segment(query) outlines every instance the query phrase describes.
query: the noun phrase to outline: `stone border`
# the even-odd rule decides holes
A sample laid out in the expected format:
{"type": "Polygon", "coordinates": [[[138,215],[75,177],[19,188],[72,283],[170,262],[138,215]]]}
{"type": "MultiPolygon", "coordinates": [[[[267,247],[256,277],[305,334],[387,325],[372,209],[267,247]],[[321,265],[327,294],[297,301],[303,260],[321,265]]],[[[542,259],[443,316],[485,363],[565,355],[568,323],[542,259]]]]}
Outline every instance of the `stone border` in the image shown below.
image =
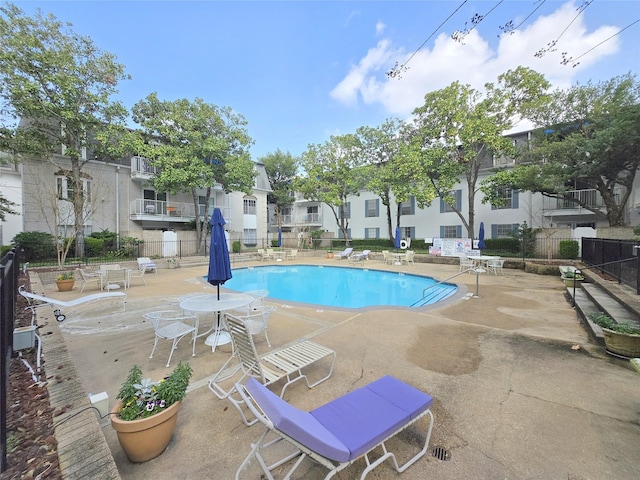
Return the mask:
{"type": "MultiPolygon", "coordinates": [[[[98,478],[106,480],[121,480],[120,475],[99,423],[98,419],[80,380],[76,369],[65,343],[63,335],[53,315],[52,309],[37,309],[39,330],[42,345],[42,357],[46,361],[45,366],[47,374],[49,401],[55,415],[60,412],[65,412],[53,417],[55,435],[58,445],[57,451],[61,473],[64,479],[81,480],[88,478],[98,478]]],[[[30,275],[32,289],[42,288],[37,275],[30,275]]]]}

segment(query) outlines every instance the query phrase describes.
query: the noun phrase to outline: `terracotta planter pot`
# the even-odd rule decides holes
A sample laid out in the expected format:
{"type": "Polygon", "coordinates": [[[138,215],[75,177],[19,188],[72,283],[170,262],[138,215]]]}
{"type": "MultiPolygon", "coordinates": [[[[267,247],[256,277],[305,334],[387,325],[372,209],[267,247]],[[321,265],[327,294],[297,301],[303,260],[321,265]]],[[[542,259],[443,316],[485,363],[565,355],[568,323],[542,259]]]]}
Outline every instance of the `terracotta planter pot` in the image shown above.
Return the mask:
{"type": "Polygon", "coordinates": [[[330,259],[331,259],[335,256],[334,255],[332,252],[328,252],[327,254],[327,258],[330,259]]]}
{"type": "Polygon", "coordinates": [[[122,404],[119,400],[112,410],[110,418],[112,427],[116,430],[119,442],[130,461],[137,463],[145,462],[158,456],[165,450],[168,445],[176,425],[177,415],[182,402],[175,403],[162,412],[147,418],[129,421],[122,420],[116,415],[122,404]]]}
{"type": "Polygon", "coordinates": [[[640,335],[625,334],[617,332],[604,328],[602,328],[605,341],[605,346],[608,351],[614,354],[629,358],[635,358],[640,357],[640,335]]]}
{"type": "Polygon", "coordinates": [[[66,280],[56,280],[57,287],[59,291],[71,291],[73,288],[75,281],[74,279],[70,279],[66,280]]]}

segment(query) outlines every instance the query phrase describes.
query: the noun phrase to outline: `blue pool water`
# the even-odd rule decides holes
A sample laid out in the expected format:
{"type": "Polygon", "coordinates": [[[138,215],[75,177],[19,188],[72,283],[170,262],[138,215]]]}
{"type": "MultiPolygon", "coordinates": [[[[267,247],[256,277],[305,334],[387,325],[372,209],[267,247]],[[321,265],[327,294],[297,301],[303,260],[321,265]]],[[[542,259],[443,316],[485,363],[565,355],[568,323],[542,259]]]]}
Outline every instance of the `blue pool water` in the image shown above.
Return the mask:
{"type": "Polygon", "coordinates": [[[438,282],[432,278],[415,275],[357,268],[330,267],[301,265],[279,266],[280,265],[237,269],[232,270],[233,277],[224,284],[225,288],[238,291],[259,290],[269,290],[269,298],[288,301],[314,304],[332,307],[351,308],[358,308],[376,306],[386,306],[419,307],[437,302],[452,295],[458,288],[452,284],[442,284],[428,290],[426,297],[422,299],[422,290],[438,282]]]}

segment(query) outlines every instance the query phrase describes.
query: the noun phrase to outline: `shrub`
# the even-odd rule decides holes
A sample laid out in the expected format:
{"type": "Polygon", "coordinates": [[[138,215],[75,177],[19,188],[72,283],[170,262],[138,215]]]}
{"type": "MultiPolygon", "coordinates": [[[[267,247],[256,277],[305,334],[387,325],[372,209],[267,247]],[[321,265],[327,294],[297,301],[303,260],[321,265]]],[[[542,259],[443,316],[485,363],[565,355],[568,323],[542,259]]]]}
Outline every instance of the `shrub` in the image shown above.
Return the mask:
{"type": "Polygon", "coordinates": [[[486,239],[485,241],[486,249],[484,250],[509,252],[515,254],[519,253],[521,244],[520,240],[513,238],[498,238],[494,239],[486,239]]]}
{"type": "Polygon", "coordinates": [[[100,238],[95,238],[90,236],[85,238],[85,252],[86,256],[93,257],[100,256],[102,255],[105,241],[100,238]]]}
{"type": "Polygon", "coordinates": [[[23,261],[28,262],[46,260],[56,258],[56,253],[53,235],[43,232],[31,231],[33,232],[23,232],[19,233],[13,238],[12,243],[14,245],[19,245],[24,249],[23,261]]]}
{"type": "Polygon", "coordinates": [[[578,241],[574,240],[562,240],[559,244],[559,253],[561,258],[568,259],[574,259],[578,258],[579,250],[579,246],[578,241]]]}
{"type": "MultiPolygon", "coordinates": [[[[232,249],[233,253],[240,253],[241,251],[241,242],[239,241],[234,241],[232,244],[232,249]]],[[[276,242],[277,244],[277,241],[276,242]]]]}

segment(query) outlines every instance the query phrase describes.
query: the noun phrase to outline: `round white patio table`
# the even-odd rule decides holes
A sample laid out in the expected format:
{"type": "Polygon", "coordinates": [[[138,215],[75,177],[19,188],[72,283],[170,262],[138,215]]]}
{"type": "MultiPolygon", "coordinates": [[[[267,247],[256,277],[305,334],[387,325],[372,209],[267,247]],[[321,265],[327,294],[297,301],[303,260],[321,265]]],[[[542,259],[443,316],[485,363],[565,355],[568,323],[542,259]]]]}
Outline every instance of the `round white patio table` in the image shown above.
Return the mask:
{"type": "Polygon", "coordinates": [[[231,342],[231,338],[228,332],[224,331],[221,324],[219,316],[221,312],[237,309],[248,305],[255,299],[250,295],[239,293],[221,293],[220,297],[215,293],[190,296],[180,302],[180,308],[186,311],[197,313],[217,313],[218,317],[210,329],[203,333],[197,335],[198,338],[208,334],[204,344],[211,346],[213,351],[218,346],[227,344],[231,342]]]}

